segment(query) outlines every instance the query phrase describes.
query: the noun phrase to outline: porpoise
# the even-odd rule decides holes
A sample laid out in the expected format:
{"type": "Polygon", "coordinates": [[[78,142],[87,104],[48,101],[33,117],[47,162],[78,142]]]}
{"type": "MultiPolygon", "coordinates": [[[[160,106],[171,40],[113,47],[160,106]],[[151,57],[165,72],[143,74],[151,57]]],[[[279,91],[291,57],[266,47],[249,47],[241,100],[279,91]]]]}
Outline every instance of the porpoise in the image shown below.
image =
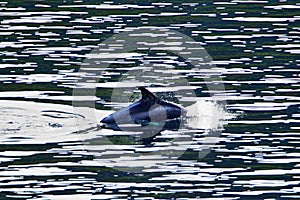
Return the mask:
{"type": "Polygon", "coordinates": [[[144,87],[137,88],[141,91],[142,97],[140,100],[130,105],[115,112],[104,118],[100,122],[103,127],[109,128],[114,130],[139,131],[150,130],[159,131],[167,129],[170,130],[177,130],[180,126],[182,117],[186,114],[186,110],[181,106],[174,103],[168,102],[161,99],[156,96],[144,87]]]}

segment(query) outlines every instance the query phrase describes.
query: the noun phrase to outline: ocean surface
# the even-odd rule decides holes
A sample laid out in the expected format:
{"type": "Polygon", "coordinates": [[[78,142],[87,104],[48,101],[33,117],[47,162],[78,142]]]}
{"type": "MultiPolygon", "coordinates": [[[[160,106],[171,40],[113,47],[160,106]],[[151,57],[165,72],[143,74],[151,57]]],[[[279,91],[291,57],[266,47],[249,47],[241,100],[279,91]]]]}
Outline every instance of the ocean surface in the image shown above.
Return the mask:
{"type": "Polygon", "coordinates": [[[5,0],[0,2],[0,199],[38,199],[42,200],[83,199],[283,199],[300,199],[300,94],[299,56],[300,52],[300,5],[297,1],[279,0],[148,1],[114,1],[76,0],[54,1],[5,0]],[[142,131],[116,131],[101,127],[99,123],[103,117],[138,100],[141,96],[137,86],[145,86],[162,99],[179,104],[187,109],[188,117],[179,130],[164,130],[147,135],[142,131]]]}

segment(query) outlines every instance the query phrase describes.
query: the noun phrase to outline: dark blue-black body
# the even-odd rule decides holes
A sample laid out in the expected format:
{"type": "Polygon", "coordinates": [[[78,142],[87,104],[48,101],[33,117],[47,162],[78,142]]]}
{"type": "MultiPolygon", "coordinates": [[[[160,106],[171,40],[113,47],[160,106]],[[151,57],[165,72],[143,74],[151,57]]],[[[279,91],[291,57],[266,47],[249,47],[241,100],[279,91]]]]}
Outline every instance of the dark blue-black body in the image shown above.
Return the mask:
{"type": "Polygon", "coordinates": [[[127,130],[142,131],[147,129],[152,130],[150,129],[156,130],[159,128],[162,130],[166,129],[173,130],[178,129],[180,125],[181,118],[186,112],[184,108],[173,103],[167,102],[157,97],[152,93],[142,86],[137,89],[141,90],[142,95],[142,99],[120,110],[115,112],[101,120],[101,122],[105,127],[110,128],[116,130],[127,130]]]}

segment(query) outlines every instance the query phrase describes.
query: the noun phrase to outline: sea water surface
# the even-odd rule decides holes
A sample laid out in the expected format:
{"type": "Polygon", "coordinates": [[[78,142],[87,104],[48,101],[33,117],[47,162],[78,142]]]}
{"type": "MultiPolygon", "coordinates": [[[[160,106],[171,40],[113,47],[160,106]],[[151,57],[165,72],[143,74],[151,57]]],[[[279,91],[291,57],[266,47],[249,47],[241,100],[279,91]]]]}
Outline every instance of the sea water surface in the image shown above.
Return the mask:
{"type": "MultiPolygon", "coordinates": [[[[300,85],[299,65],[300,43],[299,4],[295,1],[248,0],[208,1],[87,1],[83,0],[51,1],[0,1],[0,11],[0,192],[0,199],[190,199],[299,199],[300,185],[299,95],[300,85]],[[115,131],[99,127],[98,123],[104,116],[139,99],[140,95],[136,87],[145,85],[158,96],[186,107],[191,118],[188,122],[189,126],[178,130],[163,131],[147,140],[138,132],[115,131]],[[126,40],[137,37],[154,38],[152,43],[145,39],[144,45],[152,47],[120,55],[124,41],[118,40],[102,50],[110,52],[105,57],[108,68],[104,69],[100,67],[102,63],[90,63],[89,56],[106,41],[120,33],[130,33],[136,31],[140,34],[132,35],[126,40]],[[197,48],[209,55],[209,68],[201,70],[173,52],[183,52],[183,44],[178,37],[157,36],[155,31],[166,33],[178,32],[194,40],[197,48]],[[222,90],[212,90],[217,85],[222,90]]],[[[204,59],[203,54],[199,54],[198,60],[204,59]]]]}

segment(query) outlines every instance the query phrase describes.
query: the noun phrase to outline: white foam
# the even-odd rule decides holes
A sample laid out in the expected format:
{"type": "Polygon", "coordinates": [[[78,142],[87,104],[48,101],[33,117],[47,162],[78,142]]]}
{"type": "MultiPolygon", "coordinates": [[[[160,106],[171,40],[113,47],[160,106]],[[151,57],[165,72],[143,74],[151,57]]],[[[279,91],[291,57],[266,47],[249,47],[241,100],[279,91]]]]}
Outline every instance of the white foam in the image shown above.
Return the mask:
{"type": "Polygon", "coordinates": [[[186,108],[187,112],[188,124],[189,127],[201,129],[216,129],[221,128],[225,120],[229,118],[234,117],[228,113],[219,105],[215,102],[214,101],[200,100],[200,98],[197,102],[190,106],[186,108]]]}

